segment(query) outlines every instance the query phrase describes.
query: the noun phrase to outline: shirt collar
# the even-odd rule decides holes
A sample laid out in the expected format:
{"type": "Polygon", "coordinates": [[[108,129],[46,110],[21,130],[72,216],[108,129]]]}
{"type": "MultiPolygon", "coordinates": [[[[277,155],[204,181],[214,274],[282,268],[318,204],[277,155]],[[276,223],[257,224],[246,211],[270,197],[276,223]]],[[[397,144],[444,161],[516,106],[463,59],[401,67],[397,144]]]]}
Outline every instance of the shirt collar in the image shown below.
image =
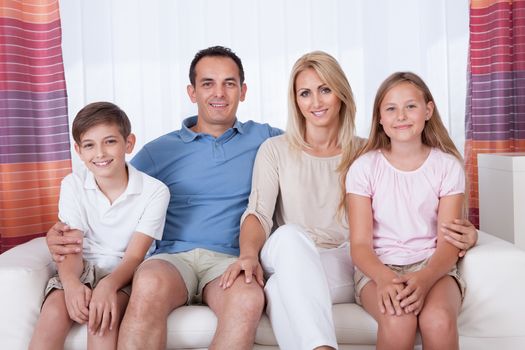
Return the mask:
{"type": "MultiPolygon", "coordinates": [[[[180,131],[180,135],[183,142],[188,143],[194,140],[198,136],[203,134],[194,132],[191,128],[197,124],[197,116],[192,116],[184,119],[182,123],[182,127],[180,131]]],[[[234,124],[231,129],[237,130],[239,133],[244,134],[244,127],[243,123],[236,119],[234,124]]]]}
{"type": "MultiPolygon", "coordinates": [[[[128,163],[126,163],[128,170],[128,183],[126,189],[123,194],[138,194],[142,192],[143,180],[141,175],[138,170],[128,163]]],[[[86,169],[86,176],[84,182],[84,188],[90,190],[95,190],[99,189],[94,176],[92,172],[86,169]]]]}

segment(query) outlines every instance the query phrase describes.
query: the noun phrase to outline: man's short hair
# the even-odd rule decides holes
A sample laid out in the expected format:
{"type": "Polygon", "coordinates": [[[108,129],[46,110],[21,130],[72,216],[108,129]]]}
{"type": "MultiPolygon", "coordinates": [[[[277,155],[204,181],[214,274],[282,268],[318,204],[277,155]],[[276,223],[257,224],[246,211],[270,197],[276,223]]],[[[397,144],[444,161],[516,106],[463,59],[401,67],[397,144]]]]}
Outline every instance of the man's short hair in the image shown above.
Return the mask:
{"type": "Polygon", "coordinates": [[[78,112],[73,122],[72,129],[73,140],[80,145],[81,140],[81,136],[91,128],[101,124],[109,124],[116,125],[119,129],[119,131],[124,138],[127,139],[131,132],[131,125],[126,113],[115,104],[108,102],[95,102],[87,105],[78,112]]]}
{"type": "Polygon", "coordinates": [[[231,58],[236,64],[238,68],[241,86],[244,82],[244,71],[243,66],[241,60],[231,49],[221,46],[213,46],[208,48],[198,51],[192,61],[190,67],[189,74],[189,78],[192,85],[195,86],[195,82],[196,74],[195,69],[197,64],[202,58],[207,57],[224,57],[231,58]]]}

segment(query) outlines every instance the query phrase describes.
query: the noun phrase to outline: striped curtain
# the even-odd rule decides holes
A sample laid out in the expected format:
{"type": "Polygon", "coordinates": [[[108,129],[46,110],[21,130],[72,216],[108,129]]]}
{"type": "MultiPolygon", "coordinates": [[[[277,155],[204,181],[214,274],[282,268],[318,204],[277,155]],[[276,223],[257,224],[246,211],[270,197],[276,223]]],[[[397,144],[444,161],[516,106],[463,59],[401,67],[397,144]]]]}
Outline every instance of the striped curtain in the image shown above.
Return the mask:
{"type": "Polygon", "coordinates": [[[479,217],[477,153],[525,152],[525,0],[470,0],[470,44],[467,101],[466,106],[466,136],[465,151],[466,169],[470,182],[469,219],[479,228],[479,217]]]}
{"type": "Polygon", "coordinates": [[[67,111],[67,101],[61,45],[61,30],[58,0],[1,0],[0,5],[0,252],[33,238],[44,234],[57,219],[57,205],[61,178],[71,171],[71,166],[67,111]]]}

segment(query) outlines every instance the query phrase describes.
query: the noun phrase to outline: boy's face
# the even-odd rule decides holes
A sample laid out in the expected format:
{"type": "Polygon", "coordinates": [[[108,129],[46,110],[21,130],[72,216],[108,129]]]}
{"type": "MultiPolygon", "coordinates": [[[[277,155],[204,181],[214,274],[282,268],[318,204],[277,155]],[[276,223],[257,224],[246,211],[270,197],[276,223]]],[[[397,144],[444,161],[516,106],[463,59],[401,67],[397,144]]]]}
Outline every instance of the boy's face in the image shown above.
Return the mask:
{"type": "Polygon", "coordinates": [[[121,134],[117,125],[113,124],[99,124],[87,130],[81,137],[80,144],[75,144],[75,149],[79,156],[86,166],[94,175],[96,179],[101,178],[116,178],[120,176],[126,176],[125,161],[125,154],[132,152],[135,142],[135,136],[131,133],[126,140],[121,134]]]}

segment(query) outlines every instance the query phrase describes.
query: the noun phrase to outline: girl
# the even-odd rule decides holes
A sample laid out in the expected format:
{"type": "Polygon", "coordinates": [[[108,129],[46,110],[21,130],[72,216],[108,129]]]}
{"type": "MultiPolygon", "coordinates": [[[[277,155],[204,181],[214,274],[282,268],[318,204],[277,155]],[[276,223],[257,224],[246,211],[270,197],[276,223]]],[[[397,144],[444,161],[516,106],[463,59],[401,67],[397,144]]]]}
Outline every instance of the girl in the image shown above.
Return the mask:
{"type": "Polygon", "coordinates": [[[410,72],[398,72],[387,78],[380,87],[375,98],[370,136],[359,158],[351,165],[346,178],[346,183],[352,259],[356,267],[354,276],[356,299],[378,322],[377,349],[413,349],[418,325],[425,349],[458,349],[457,317],[460,309],[464,285],[457,272],[458,249],[446,241],[441,226],[462,215],[464,200],[465,180],[461,157],[444,127],[430,91],[420,77],[410,72]]]}

